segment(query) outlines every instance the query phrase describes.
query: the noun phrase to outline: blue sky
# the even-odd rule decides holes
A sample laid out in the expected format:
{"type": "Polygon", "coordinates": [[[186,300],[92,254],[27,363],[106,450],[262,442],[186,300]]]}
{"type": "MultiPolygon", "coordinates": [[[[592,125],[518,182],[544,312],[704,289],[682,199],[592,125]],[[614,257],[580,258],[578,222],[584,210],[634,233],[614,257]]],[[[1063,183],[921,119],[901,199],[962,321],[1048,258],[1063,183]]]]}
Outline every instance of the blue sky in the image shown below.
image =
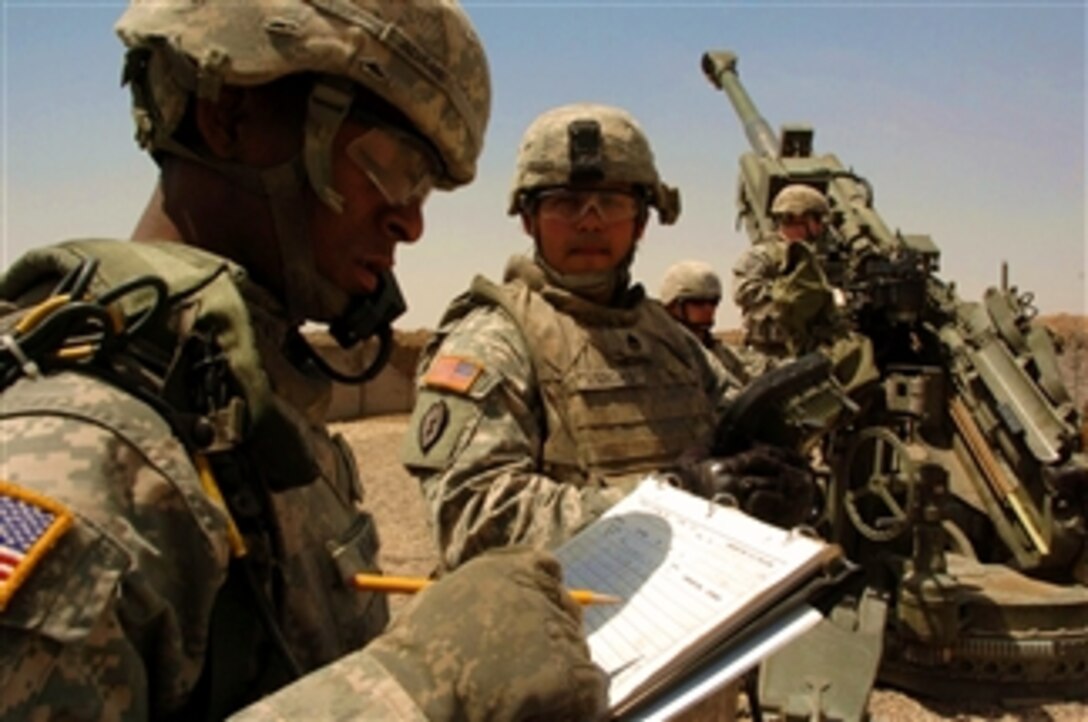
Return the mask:
{"type": "MultiPolygon", "coordinates": [[[[1084,3],[906,2],[464,2],[488,50],[494,86],[493,114],[477,181],[467,189],[434,197],[427,207],[427,230],[421,243],[401,248],[397,268],[411,306],[401,327],[433,326],[448,300],[464,289],[475,272],[497,277],[508,255],[530,248],[517,223],[504,214],[518,139],[533,117],[551,107],[579,100],[620,105],[635,114],[650,137],[665,181],[682,189],[684,212],[675,227],[650,226],[633,270],[655,293],[667,265],[683,258],[707,259],[725,275],[748,241],[734,226],[737,157],[748,148],[726,97],[711,87],[699,70],[699,58],[708,49],[731,49],[740,56],[740,77],[772,128],[791,121],[813,125],[817,153],[830,152],[874,183],[877,208],[891,227],[932,236],[942,251],[942,277],[956,282],[963,297],[974,299],[998,280],[1001,260],[1009,261],[1011,282],[1034,293],[1041,312],[1085,312],[1085,76],[1086,12],[1084,3]]],[[[154,166],[134,145],[126,92],[120,88],[121,46],[111,29],[124,3],[1,0],[0,264],[5,266],[26,248],[74,236],[127,236],[153,183],[154,166]]],[[[737,314],[727,301],[719,312],[719,326],[736,326],[737,314]]]]}

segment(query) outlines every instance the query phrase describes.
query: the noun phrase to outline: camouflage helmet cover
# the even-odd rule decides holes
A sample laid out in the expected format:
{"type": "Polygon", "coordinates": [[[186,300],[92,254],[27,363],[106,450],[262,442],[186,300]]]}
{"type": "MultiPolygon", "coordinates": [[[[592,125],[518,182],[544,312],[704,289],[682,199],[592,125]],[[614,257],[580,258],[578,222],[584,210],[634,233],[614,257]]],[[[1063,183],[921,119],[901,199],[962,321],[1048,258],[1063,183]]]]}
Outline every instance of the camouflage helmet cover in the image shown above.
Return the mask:
{"type": "Polygon", "coordinates": [[[794,183],[786,186],[775,196],[770,212],[774,216],[787,215],[802,215],[806,213],[814,214],[822,218],[828,214],[830,209],[828,202],[824,194],[812,187],[807,185],[794,183]]]}
{"type": "Polygon", "coordinates": [[[683,301],[692,299],[703,300],[720,299],[722,295],[722,286],[720,278],[710,265],[704,262],[691,260],[678,262],[667,268],[660,291],[660,302],[667,306],[676,301],[683,301]]]}
{"type": "Polygon", "coordinates": [[[647,191],[649,204],[657,208],[659,219],[664,224],[674,223],[680,211],[679,192],[661,182],[650,145],[643,131],[633,117],[622,109],[606,105],[579,103],[554,108],[538,116],[525,131],[519,149],[508,211],[511,216],[519,212],[525,192],[538,188],[567,185],[572,182],[571,127],[578,122],[595,122],[600,128],[600,168],[605,182],[628,183],[644,187],[647,191]]]}
{"type": "Polygon", "coordinates": [[[474,176],[490,111],[490,77],[484,50],[466,14],[454,0],[245,0],[134,0],[115,26],[127,48],[152,50],[148,75],[155,111],[134,108],[141,145],[153,147],[176,131],[191,93],[214,99],[220,85],[258,86],[288,75],[309,72],[347,78],[371,91],[399,109],[438,150],[446,170],[438,185],[448,189],[470,181],[474,176]]]}

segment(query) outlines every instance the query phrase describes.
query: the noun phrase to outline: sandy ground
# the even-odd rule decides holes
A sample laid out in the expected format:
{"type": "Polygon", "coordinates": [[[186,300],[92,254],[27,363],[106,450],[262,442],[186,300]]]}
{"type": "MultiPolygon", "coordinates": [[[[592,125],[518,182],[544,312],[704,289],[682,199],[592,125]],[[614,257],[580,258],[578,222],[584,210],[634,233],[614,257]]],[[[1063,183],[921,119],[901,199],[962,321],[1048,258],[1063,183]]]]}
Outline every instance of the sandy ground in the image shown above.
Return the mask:
{"type": "MultiPolygon", "coordinates": [[[[424,502],[417,483],[405,472],[398,459],[401,442],[407,423],[407,415],[371,417],[356,422],[332,424],[330,429],[343,435],[356,453],[367,495],[366,504],[375,515],[382,541],[381,559],[386,572],[392,574],[427,575],[434,567],[436,559],[426,519],[424,502]]],[[[1065,722],[1088,721],[1088,689],[1080,703],[1049,703],[1029,702],[999,706],[992,704],[947,704],[925,703],[893,690],[878,689],[873,693],[869,709],[873,720],[881,722],[926,722],[942,720],[969,722],[977,720],[1025,720],[1031,722],[1065,722]]],[[[405,600],[394,598],[391,602],[395,615],[405,600]]]]}

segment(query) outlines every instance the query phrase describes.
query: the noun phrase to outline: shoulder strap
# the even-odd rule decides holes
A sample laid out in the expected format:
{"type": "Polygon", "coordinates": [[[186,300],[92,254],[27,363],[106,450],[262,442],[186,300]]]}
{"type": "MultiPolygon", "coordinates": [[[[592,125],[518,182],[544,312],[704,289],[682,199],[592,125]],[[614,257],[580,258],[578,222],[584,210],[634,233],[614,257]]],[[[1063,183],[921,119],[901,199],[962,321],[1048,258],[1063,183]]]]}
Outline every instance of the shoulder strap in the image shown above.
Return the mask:
{"type": "MultiPolygon", "coordinates": [[[[244,490],[251,500],[266,493],[248,474],[248,459],[266,454],[304,468],[281,476],[305,484],[314,478],[311,453],[274,397],[257,349],[249,313],[239,289],[246,273],[234,263],[195,248],[175,243],[141,243],[105,240],[77,240],[25,254],[0,279],[0,299],[17,301],[46,285],[54,292],[37,306],[17,311],[16,323],[0,323],[8,332],[0,337],[0,371],[15,357],[16,370],[26,374],[29,360],[41,375],[70,368],[100,378],[151,405],[189,450],[209,496],[219,496],[230,510],[233,535],[251,541],[264,539],[266,519],[258,510],[243,514],[233,499],[244,490]],[[89,333],[88,349],[80,355],[68,354],[89,333]]],[[[253,560],[243,544],[236,547],[232,571],[216,605],[216,627],[236,629],[241,637],[269,644],[269,653],[282,652],[283,663],[269,666],[289,680],[299,673],[266,597],[260,570],[269,566],[266,559],[253,560]]],[[[207,670],[190,711],[206,706],[213,719],[237,705],[238,676],[245,659],[237,659],[238,665],[219,663],[207,670]]],[[[212,654],[224,661],[252,644],[218,645],[212,654]]]]}
{"type": "Polygon", "coordinates": [[[243,395],[254,423],[268,410],[269,385],[259,361],[247,311],[236,285],[245,279],[244,269],[224,259],[188,245],[166,242],[132,242],[88,239],[72,241],[26,253],[0,279],[0,298],[15,300],[52,279],[72,279],[72,275],[93,266],[93,274],[82,282],[87,296],[107,302],[111,312],[132,325],[156,313],[156,304],[165,304],[162,316],[139,326],[140,351],[167,363],[173,358],[179,339],[194,331],[205,334],[220,348],[243,395]],[[141,279],[158,279],[163,281],[165,298],[157,296],[154,283],[140,284],[141,279]]]}

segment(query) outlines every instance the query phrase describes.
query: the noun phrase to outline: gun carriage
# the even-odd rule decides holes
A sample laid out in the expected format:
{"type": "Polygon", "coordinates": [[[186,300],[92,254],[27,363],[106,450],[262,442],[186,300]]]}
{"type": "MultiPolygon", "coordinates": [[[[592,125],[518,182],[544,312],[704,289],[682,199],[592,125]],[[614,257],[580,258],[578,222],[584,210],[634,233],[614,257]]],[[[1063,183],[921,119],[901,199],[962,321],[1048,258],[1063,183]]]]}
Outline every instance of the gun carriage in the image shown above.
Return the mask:
{"type": "MultiPolygon", "coordinates": [[[[752,243],[775,232],[770,209],[776,193],[788,184],[805,183],[824,193],[831,207],[827,243],[817,251],[829,283],[836,287],[851,328],[871,340],[880,380],[845,422],[819,436],[817,456],[826,463],[826,503],[817,528],[865,569],[867,587],[887,595],[888,607],[880,674],[884,681],[929,697],[1083,696],[1088,684],[1088,473],[1075,405],[1059,374],[1056,347],[1048,331],[1036,322],[1032,296],[1006,284],[988,289],[979,302],[960,299],[954,284],[939,279],[939,249],[928,235],[894,232],[875,209],[872,184],[831,154],[814,155],[812,127],[787,124],[776,138],[739,81],[736,56],[728,51],[704,54],[701,67],[714,86],[727,93],[752,148],[739,158],[738,219],[752,243]]],[[[745,431],[750,435],[782,433],[782,424],[754,424],[745,431]]],[[[796,368],[787,384],[797,385],[796,368]]]]}

